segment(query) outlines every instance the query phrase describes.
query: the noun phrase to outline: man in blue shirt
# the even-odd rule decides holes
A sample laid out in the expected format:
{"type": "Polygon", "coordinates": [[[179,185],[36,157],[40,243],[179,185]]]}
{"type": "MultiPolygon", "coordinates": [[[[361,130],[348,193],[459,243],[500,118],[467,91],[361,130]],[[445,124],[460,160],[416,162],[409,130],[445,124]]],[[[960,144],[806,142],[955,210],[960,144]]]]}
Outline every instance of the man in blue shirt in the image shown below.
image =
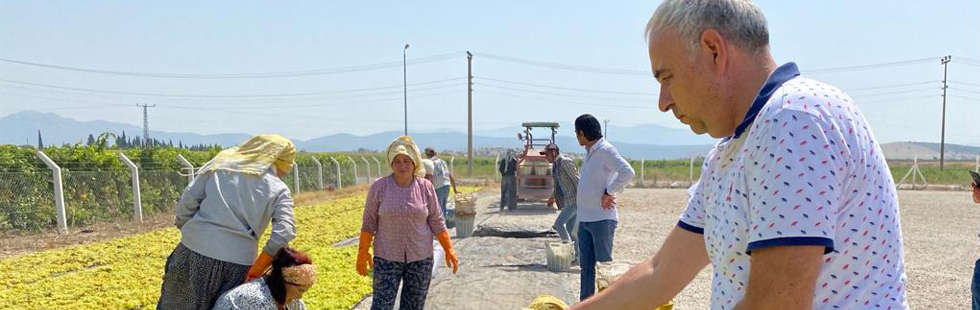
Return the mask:
{"type": "Polygon", "coordinates": [[[607,262],[612,261],[613,236],[618,222],[618,215],[615,205],[615,196],[623,192],[635,173],[629,164],[610,143],[603,139],[600,122],[591,114],[583,114],[576,119],[574,124],[578,143],[586,148],[586,154],[580,172],[580,179],[577,187],[576,200],[577,205],[579,257],[581,266],[581,278],[580,299],[584,300],[592,296],[595,290],[595,270],[596,262],[607,262]]]}

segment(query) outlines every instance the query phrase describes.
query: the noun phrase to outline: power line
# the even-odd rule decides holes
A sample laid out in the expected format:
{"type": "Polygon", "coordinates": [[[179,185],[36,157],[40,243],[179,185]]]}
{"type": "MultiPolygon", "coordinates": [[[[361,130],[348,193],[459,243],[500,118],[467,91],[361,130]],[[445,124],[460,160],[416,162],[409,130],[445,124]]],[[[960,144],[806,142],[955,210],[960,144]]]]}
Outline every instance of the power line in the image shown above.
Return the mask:
{"type": "MultiPolygon", "coordinates": [[[[197,107],[182,105],[172,105],[162,106],[160,107],[189,108],[194,108],[192,109],[202,108],[206,109],[215,108],[219,109],[224,108],[249,109],[270,109],[293,108],[307,108],[330,107],[349,105],[372,103],[401,101],[401,96],[396,97],[373,99],[368,100],[350,101],[332,102],[307,104],[287,105],[280,104],[272,106],[267,104],[257,105],[245,105],[223,106],[197,107]]],[[[436,96],[448,94],[462,94],[462,90],[454,90],[418,95],[409,95],[410,98],[420,98],[436,96]]]]}
{"type": "MultiPolygon", "coordinates": [[[[68,102],[89,103],[96,104],[100,104],[106,107],[123,106],[131,106],[127,104],[115,104],[95,101],[79,100],[71,99],[57,98],[38,96],[7,92],[1,91],[0,90],[0,94],[4,94],[23,97],[33,98],[37,99],[55,101],[68,102]]],[[[71,109],[69,108],[57,108],[60,109],[71,109]]]]}
{"type": "MultiPolygon", "coordinates": [[[[0,59],[0,62],[69,71],[139,77],[196,79],[231,79],[254,78],[273,78],[324,75],[357,72],[382,69],[401,66],[403,62],[397,61],[385,62],[373,64],[356,66],[306,70],[273,72],[251,73],[231,73],[209,74],[169,73],[138,72],[130,71],[121,71],[85,68],[39,63],[8,59],[0,59]]],[[[463,55],[462,51],[454,52],[419,58],[406,62],[412,65],[446,60],[463,55]]]]}
{"type": "Polygon", "coordinates": [[[508,90],[529,93],[541,94],[561,97],[582,98],[601,100],[610,101],[622,101],[639,102],[648,103],[653,101],[653,99],[649,100],[630,99],[607,97],[587,96],[576,94],[558,93],[545,91],[524,89],[498,85],[483,83],[478,84],[479,85],[508,90]]]}
{"type": "Polygon", "coordinates": [[[980,66],[980,62],[975,62],[957,61],[952,61],[954,62],[965,65],[974,66],[980,66]]]}
{"type": "Polygon", "coordinates": [[[959,84],[967,86],[980,87],[980,84],[969,83],[965,82],[953,81],[949,81],[954,84],[959,84]]]}
{"type": "Polygon", "coordinates": [[[628,105],[604,104],[598,103],[590,103],[566,100],[553,99],[536,97],[519,95],[511,94],[506,93],[487,90],[478,90],[474,89],[474,92],[482,93],[486,93],[509,97],[518,98],[541,101],[568,104],[573,104],[587,106],[596,106],[617,108],[636,109],[641,109],[646,110],[651,108],[647,107],[628,105]]]}
{"type": "Polygon", "coordinates": [[[658,95],[653,93],[631,92],[617,91],[573,88],[556,86],[539,84],[523,82],[517,82],[499,79],[483,77],[475,77],[478,79],[510,84],[516,85],[529,86],[562,90],[576,91],[581,92],[601,93],[608,94],[630,95],[651,96],[655,96],[658,95]]]}
{"type": "MultiPolygon", "coordinates": [[[[217,99],[226,98],[226,99],[263,98],[302,97],[330,95],[338,95],[347,93],[362,92],[399,87],[402,85],[359,89],[321,92],[290,93],[270,94],[230,95],[197,95],[181,94],[151,93],[118,91],[93,89],[59,86],[55,85],[0,79],[0,82],[4,82],[23,85],[81,92],[134,96],[157,97],[184,98],[217,99]]],[[[424,85],[438,83],[460,79],[463,78],[461,78],[416,83],[412,85],[424,85]]],[[[387,94],[389,93],[378,93],[372,94],[350,95],[353,96],[362,96],[387,94]]],[[[428,89],[450,87],[455,87],[455,85],[443,86],[428,89]]]]}
{"type": "Polygon", "coordinates": [[[978,59],[967,57],[955,55],[953,55],[953,61],[963,61],[980,63],[980,59],[978,59]]]}
{"type": "MultiPolygon", "coordinates": [[[[310,108],[329,107],[387,102],[391,102],[402,97],[397,97],[381,98],[365,100],[345,101],[336,101],[332,99],[326,102],[321,100],[311,104],[282,104],[278,102],[274,105],[270,105],[266,103],[250,104],[235,103],[232,105],[220,105],[210,104],[209,108],[261,109],[298,108],[310,108]]],[[[36,96],[24,94],[7,92],[0,91],[0,94],[5,94],[52,101],[78,103],[85,103],[98,104],[93,106],[64,107],[43,109],[48,110],[102,109],[121,106],[130,106],[126,104],[115,104],[96,101],[36,96]]],[[[462,94],[461,90],[454,90],[422,94],[417,93],[423,90],[417,90],[409,97],[416,98],[430,97],[451,94],[462,94]]],[[[166,104],[157,107],[164,108],[191,108],[196,109],[200,107],[175,104],[166,104]]]]}
{"type": "Polygon", "coordinates": [[[884,68],[888,67],[905,66],[914,64],[925,63],[937,60],[939,57],[932,57],[928,58],[891,62],[881,63],[866,65],[839,67],[808,70],[803,70],[805,74],[821,74],[868,70],[884,68]]]}
{"type": "Polygon", "coordinates": [[[487,53],[475,52],[474,55],[493,60],[548,68],[584,72],[636,76],[643,76],[653,78],[652,73],[646,70],[640,70],[620,69],[596,67],[573,65],[542,61],[524,59],[487,53]]]}
{"type": "Polygon", "coordinates": [[[972,97],[962,96],[950,94],[950,95],[947,96],[963,99],[980,101],[980,97],[972,97]]]}
{"type": "Polygon", "coordinates": [[[862,105],[874,103],[881,103],[888,102],[888,103],[901,101],[905,101],[921,99],[930,98],[936,98],[941,96],[939,95],[927,95],[923,96],[908,97],[892,99],[885,98],[887,99],[865,100],[854,100],[854,103],[858,105],[862,105]]]}
{"type": "Polygon", "coordinates": [[[920,92],[929,91],[939,90],[940,89],[930,87],[930,88],[913,89],[900,91],[895,91],[875,93],[865,94],[856,94],[851,97],[869,97],[889,95],[920,92]]]}
{"type": "Polygon", "coordinates": [[[978,94],[980,94],[980,91],[976,91],[963,89],[959,89],[951,88],[952,90],[971,93],[978,94]]]}
{"type": "Polygon", "coordinates": [[[858,88],[845,89],[844,92],[859,92],[867,90],[875,90],[880,89],[895,88],[909,86],[923,85],[928,84],[942,82],[939,80],[935,80],[933,81],[929,81],[910,83],[901,84],[897,84],[878,86],[858,88]]]}

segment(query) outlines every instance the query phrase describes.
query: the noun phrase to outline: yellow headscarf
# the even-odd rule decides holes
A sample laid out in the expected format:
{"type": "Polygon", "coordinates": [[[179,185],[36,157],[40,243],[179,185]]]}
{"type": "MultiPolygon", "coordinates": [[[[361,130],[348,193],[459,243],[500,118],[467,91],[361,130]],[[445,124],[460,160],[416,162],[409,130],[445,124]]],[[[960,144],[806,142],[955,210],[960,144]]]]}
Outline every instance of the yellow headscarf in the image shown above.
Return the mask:
{"type": "Polygon", "coordinates": [[[415,165],[414,175],[418,177],[425,177],[425,169],[422,161],[421,154],[417,146],[411,137],[404,135],[402,135],[390,143],[387,148],[386,153],[389,166],[390,166],[396,156],[400,154],[403,154],[411,158],[415,165]]]}
{"type": "Polygon", "coordinates": [[[260,175],[264,173],[273,165],[279,170],[290,173],[294,162],[295,154],[295,148],[292,142],[288,139],[279,135],[259,135],[249,139],[238,146],[223,150],[201,168],[200,172],[220,170],[239,172],[254,175],[260,175]]]}

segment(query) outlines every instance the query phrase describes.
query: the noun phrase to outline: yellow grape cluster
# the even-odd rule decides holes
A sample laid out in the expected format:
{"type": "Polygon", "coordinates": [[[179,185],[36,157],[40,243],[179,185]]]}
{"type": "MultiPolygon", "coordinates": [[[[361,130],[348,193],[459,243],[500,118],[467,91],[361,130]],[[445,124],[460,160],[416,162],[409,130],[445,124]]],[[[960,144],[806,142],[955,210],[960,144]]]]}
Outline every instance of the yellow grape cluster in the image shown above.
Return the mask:
{"type": "MultiPolygon", "coordinates": [[[[17,256],[0,260],[0,303],[3,307],[33,309],[152,309],[159,297],[166,258],[180,241],[180,232],[174,228],[167,228],[107,241],[17,256]]],[[[318,281],[302,298],[312,309],[349,309],[371,290],[371,278],[358,276],[354,267],[357,252],[356,245],[336,248],[333,244],[356,236],[360,230],[365,193],[316,204],[299,206],[294,210],[298,235],[289,246],[308,253],[318,268],[318,281]]],[[[477,192],[480,187],[460,187],[460,192],[477,192]]],[[[258,244],[263,246],[268,236],[267,231],[258,244]]]]}

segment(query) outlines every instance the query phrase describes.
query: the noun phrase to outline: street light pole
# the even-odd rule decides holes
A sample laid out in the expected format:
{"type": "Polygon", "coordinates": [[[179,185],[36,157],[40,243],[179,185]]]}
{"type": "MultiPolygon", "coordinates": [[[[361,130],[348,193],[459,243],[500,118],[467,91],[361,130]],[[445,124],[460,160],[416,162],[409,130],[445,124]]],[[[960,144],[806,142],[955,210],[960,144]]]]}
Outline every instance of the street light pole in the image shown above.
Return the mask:
{"type": "Polygon", "coordinates": [[[403,74],[404,96],[404,135],[408,136],[407,127],[407,60],[406,56],[407,50],[410,46],[409,44],[405,44],[403,51],[403,74]]]}

